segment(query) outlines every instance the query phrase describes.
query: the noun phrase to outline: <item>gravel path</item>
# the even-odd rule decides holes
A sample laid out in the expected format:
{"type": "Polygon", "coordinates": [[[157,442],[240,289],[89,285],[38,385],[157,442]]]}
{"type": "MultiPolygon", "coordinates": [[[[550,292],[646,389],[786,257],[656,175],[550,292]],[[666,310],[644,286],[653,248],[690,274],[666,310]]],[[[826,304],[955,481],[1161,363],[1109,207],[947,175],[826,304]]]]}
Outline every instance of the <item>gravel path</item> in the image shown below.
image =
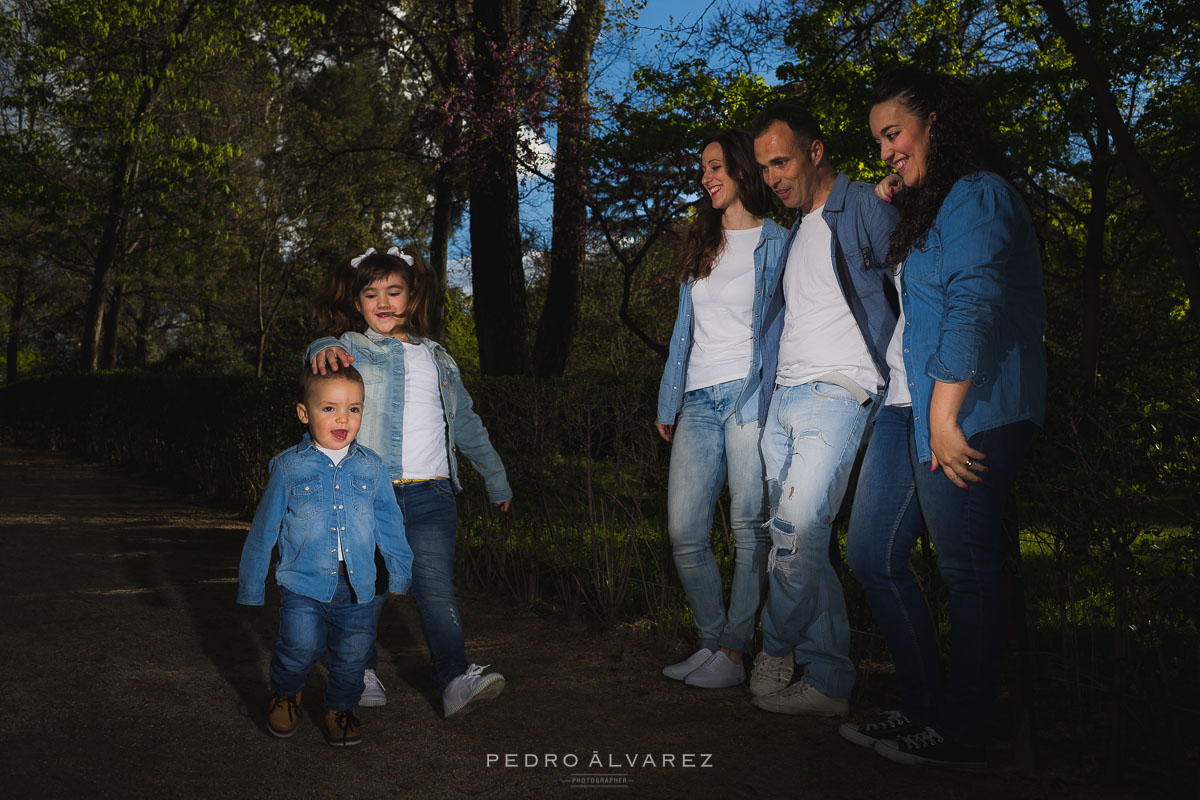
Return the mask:
{"type": "Polygon", "coordinates": [[[1115,797],[1046,773],[1030,778],[1002,766],[981,773],[963,774],[898,767],[839,739],[833,722],[775,716],[753,709],[744,690],[695,691],[658,675],[660,664],[679,653],[663,653],[628,631],[594,632],[580,622],[547,619],[468,590],[461,595],[470,659],[494,665],[509,681],[499,700],[457,720],[443,721],[411,599],[391,599],[382,623],[380,676],[390,693],[386,708],[362,710],[364,745],[343,750],[326,745],[317,726],[322,676],[315,670],[303,699],[307,715],[290,741],[275,740],[264,729],[265,676],[276,624],[276,593],[269,590],[267,608],[248,609],[235,605],[237,559],[248,523],[116,470],[40,451],[0,449],[0,556],[10,574],[0,585],[0,794],[6,798],[146,798],[395,796],[566,797],[585,791],[624,797],[989,798],[1115,797]]]}

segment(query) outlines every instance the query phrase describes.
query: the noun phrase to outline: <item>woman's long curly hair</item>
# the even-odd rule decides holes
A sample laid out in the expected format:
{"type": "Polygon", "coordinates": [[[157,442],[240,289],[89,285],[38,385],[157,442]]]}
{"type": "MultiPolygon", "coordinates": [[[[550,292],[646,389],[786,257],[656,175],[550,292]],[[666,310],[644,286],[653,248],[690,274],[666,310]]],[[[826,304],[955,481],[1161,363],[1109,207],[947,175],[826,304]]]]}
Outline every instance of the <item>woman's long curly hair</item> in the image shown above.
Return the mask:
{"type": "MultiPolygon", "coordinates": [[[[774,207],[772,194],[759,176],[759,171],[754,157],[753,138],[742,130],[728,130],[704,140],[700,147],[701,154],[708,145],[715,142],[722,148],[726,172],[736,184],[740,201],[748,212],[758,218],[766,217],[774,207]]],[[[713,208],[709,194],[701,184],[701,194],[696,219],[685,231],[677,251],[677,259],[681,279],[702,279],[710,274],[725,246],[725,238],[722,226],[723,211],[713,208]]],[[[696,178],[698,183],[705,173],[702,163],[696,178]]]]}
{"type": "Polygon", "coordinates": [[[892,99],[920,120],[930,119],[928,131],[929,143],[923,179],[918,187],[906,187],[895,196],[900,219],[891,236],[886,264],[896,270],[912,250],[922,245],[950,188],[963,176],[985,169],[1003,174],[1003,159],[986,134],[974,101],[966,85],[958,79],[947,75],[925,73],[914,68],[902,68],[885,76],[873,89],[869,109],[892,99]]]}
{"type": "Polygon", "coordinates": [[[367,327],[366,320],[355,304],[363,289],[378,280],[399,275],[409,288],[409,296],[402,329],[405,334],[428,338],[432,333],[434,303],[439,291],[438,280],[420,253],[410,250],[403,250],[402,255],[413,258],[411,266],[405,258],[381,252],[375,252],[362,258],[356,266],[351,263],[359,254],[348,255],[340,261],[312,302],[318,324],[323,330],[335,336],[346,331],[364,332],[367,327]]]}

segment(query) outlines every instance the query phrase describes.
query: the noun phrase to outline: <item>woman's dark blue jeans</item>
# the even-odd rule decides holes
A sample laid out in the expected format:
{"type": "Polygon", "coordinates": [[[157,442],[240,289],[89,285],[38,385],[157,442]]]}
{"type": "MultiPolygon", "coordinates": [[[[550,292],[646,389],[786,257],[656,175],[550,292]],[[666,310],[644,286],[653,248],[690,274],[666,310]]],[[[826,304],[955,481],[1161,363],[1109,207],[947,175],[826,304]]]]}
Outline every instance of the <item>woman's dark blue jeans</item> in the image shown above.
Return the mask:
{"type": "Polygon", "coordinates": [[[1003,652],[1007,613],[1002,571],[1005,548],[1002,523],[1006,499],[1019,465],[1038,430],[1035,424],[1023,420],[970,436],[969,445],[985,454],[988,471],[965,491],[955,485],[938,469],[917,461],[912,410],[908,407],[885,406],[877,415],[862,466],[852,509],[846,552],[847,561],[863,587],[876,620],[883,633],[895,663],[902,712],[916,722],[932,726],[949,739],[970,746],[982,746],[988,742],[995,685],[1003,652]],[[908,565],[909,554],[926,526],[936,551],[938,569],[948,592],[951,637],[949,672],[943,681],[931,613],[908,565]]]}

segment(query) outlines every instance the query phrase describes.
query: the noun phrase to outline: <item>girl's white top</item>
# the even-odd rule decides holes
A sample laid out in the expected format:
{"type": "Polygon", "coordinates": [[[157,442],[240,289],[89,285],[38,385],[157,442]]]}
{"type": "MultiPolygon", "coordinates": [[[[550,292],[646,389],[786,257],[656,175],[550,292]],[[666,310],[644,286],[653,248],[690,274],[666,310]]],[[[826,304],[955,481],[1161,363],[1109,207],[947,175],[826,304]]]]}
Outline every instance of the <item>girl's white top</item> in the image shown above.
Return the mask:
{"type": "Polygon", "coordinates": [[[419,342],[404,342],[405,373],[402,454],[403,475],[404,479],[424,479],[450,476],[446,439],[446,423],[438,381],[438,373],[430,350],[419,342]]]}

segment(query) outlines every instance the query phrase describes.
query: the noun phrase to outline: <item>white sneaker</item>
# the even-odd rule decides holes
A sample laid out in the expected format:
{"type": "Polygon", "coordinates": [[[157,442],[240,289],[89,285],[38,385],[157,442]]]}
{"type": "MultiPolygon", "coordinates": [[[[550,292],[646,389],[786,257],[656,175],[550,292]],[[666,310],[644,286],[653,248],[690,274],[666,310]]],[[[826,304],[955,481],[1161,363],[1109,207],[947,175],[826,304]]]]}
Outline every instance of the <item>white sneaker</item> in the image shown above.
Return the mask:
{"type": "Polygon", "coordinates": [[[702,665],[688,675],[684,681],[686,685],[702,688],[727,688],[741,685],[745,680],[745,671],[743,665],[733,663],[723,652],[717,651],[702,665]]]}
{"type": "Polygon", "coordinates": [[[684,680],[689,674],[697,669],[710,659],[714,653],[708,648],[701,648],[683,661],[663,668],[661,672],[664,676],[676,680],[684,680]]]}
{"type": "Polygon", "coordinates": [[[364,690],[359,701],[359,707],[383,707],[386,703],[385,690],[374,669],[366,669],[363,676],[364,680],[364,690]]]}
{"type": "Polygon", "coordinates": [[[752,703],[757,707],[770,712],[786,714],[827,717],[845,717],[849,711],[849,699],[828,697],[807,683],[801,681],[773,694],[752,697],[752,703]]]}
{"type": "Polygon", "coordinates": [[[453,715],[471,710],[477,703],[495,698],[502,692],[506,680],[498,673],[483,675],[483,671],[488,665],[479,665],[471,664],[465,673],[452,680],[443,691],[444,718],[449,718],[453,715]]]}
{"type": "Polygon", "coordinates": [[[775,693],[787,688],[792,678],[794,666],[793,654],[789,652],[786,656],[778,657],[771,656],[764,651],[760,651],[755,660],[750,680],[750,691],[753,696],[763,696],[775,693]]]}

